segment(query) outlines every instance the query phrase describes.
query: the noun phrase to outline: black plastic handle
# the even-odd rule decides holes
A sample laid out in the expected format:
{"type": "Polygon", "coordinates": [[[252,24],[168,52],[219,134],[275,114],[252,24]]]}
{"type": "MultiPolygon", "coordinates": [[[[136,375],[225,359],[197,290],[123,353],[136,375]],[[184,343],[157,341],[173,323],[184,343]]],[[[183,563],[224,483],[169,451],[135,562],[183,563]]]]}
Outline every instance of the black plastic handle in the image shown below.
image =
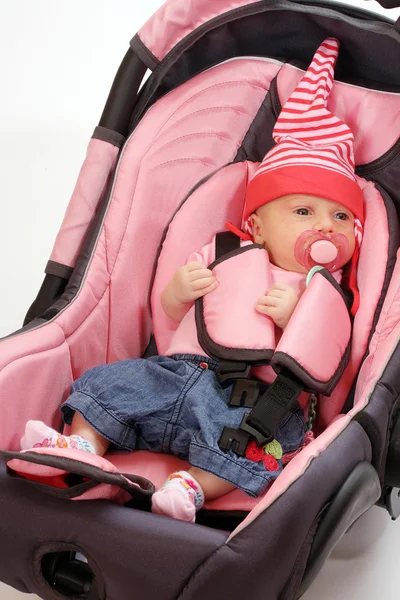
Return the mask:
{"type": "Polygon", "coordinates": [[[400,7],[399,0],[377,0],[378,2],[383,8],[388,9],[398,8],[400,7]]]}
{"type": "Polygon", "coordinates": [[[130,48],[127,52],[120,66],[116,75],[100,120],[98,125],[117,132],[126,137],[129,132],[129,126],[133,110],[136,104],[138,97],[138,91],[141,83],[147,70],[146,66],[130,48]]]}

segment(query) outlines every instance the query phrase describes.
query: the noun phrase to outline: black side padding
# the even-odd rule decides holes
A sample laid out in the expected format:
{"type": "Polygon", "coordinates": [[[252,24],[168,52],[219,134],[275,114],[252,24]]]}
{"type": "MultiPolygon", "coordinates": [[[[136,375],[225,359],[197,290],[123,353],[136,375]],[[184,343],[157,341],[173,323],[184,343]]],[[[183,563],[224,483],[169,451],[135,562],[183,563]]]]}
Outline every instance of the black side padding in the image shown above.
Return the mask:
{"type": "Polygon", "coordinates": [[[62,295],[68,282],[68,279],[57,275],[50,274],[46,274],[40,289],[36,298],[30,307],[23,322],[24,327],[36,318],[41,316],[54,302],[57,299],[62,295]]]}
{"type": "Polygon", "coordinates": [[[384,483],[389,486],[399,488],[400,486],[400,413],[398,412],[394,419],[394,425],[390,435],[384,480],[384,483]]]}
{"type": "Polygon", "coordinates": [[[277,88],[277,76],[272,81],[269,89],[258,111],[245,136],[234,160],[235,163],[244,161],[261,162],[268,151],[272,149],[275,144],[272,136],[274,127],[277,119],[282,109],[277,88]]]}
{"type": "Polygon", "coordinates": [[[318,573],[326,560],[338,542],[356,520],[377,502],[381,494],[381,488],[378,475],[373,466],[367,462],[361,462],[352,471],[326,509],[325,513],[321,520],[314,538],[306,568],[297,598],[302,596],[318,573]]]}

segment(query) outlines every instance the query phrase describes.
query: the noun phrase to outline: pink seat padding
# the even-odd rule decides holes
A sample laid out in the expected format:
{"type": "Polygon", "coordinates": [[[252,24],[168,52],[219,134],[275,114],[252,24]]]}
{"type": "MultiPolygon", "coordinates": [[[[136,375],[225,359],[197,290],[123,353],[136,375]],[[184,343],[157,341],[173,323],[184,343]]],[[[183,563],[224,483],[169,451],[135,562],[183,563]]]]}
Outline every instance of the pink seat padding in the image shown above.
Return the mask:
{"type": "Polygon", "coordinates": [[[104,193],[111,174],[116,165],[118,154],[118,148],[110,143],[97,139],[91,139],[87,149],[87,154],[79,175],[51,254],[50,260],[72,267],[75,266],[77,258],[100,199],[104,193]]]}
{"type": "MultiPolygon", "coordinates": [[[[111,453],[107,455],[107,459],[122,473],[133,473],[149,479],[155,486],[156,490],[160,488],[166,480],[169,474],[175,471],[182,470],[187,470],[190,466],[188,462],[171,455],[162,455],[144,451],[137,451],[133,453],[111,453]]],[[[258,498],[252,498],[238,488],[221,497],[205,503],[204,508],[215,510],[237,510],[250,511],[260,500],[266,492],[258,498]]]]}
{"type": "Polygon", "coordinates": [[[219,283],[218,288],[203,298],[204,314],[204,323],[210,336],[214,342],[225,347],[230,348],[266,350],[273,350],[275,346],[275,329],[272,319],[266,318],[255,310],[256,299],[265,294],[272,284],[272,279],[267,252],[262,247],[243,252],[213,267],[213,273],[219,283]],[[238,274],[243,274],[242,278],[238,280],[238,274]],[[247,256],[251,252],[251,259],[247,256]],[[240,294],[237,292],[240,285],[240,294]]]}
{"type": "MultiPolygon", "coordinates": [[[[154,271],[154,264],[165,229],[175,212],[195,185],[210,173],[233,160],[242,141],[262,102],[279,65],[261,61],[244,59],[218,66],[201,74],[174,90],[150,108],[131,136],[122,153],[112,195],[112,199],[103,228],[104,240],[99,249],[103,252],[110,283],[107,291],[109,307],[107,362],[142,355],[149,340],[152,325],[149,307],[149,291],[154,271]]],[[[95,288],[96,295],[101,295],[101,289],[95,288]]]]}
{"type": "Polygon", "coordinates": [[[272,358],[271,365],[287,364],[278,353],[283,353],[291,358],[317,381],[329,382],[337,371],[350,340],[351,334],[351,327],[350,318],[347,307],[340,294],[335,288],[324,276],[317,272],[303,294],[276,348],[276,355],[272,358]]]}
{"type": "Polygon", "coordinates": [[[363,242],[361,246],[357,272],[357,283],[360,295],[360,306],[354,319],[352,330],[352,341],[349,362],[342,376],[326,403],[323,399],[320,403],[320,421],[322,426],[327,426],[341,411],[350,388],[359,371],[362,359],[366,351],[376,309],[381,295],[385,277],[388,258],[389,244],[389,227],[386,209],[382,197],[372,182],[366,182],[359,177],[358,181],[363,190],[364,203],[366,216],[364,225],[363,242]]]}
{"type": "Polygon", "coordinates": [[[225,230],[225,224],[229,220],[239,227],[241,221],[247,181],[254,171],[255,165],[244,162],[229,165],[216,173],[205,183],[195,190],[182,206],[170,224],[163,245],[159,258],[151,297],[153,320],[153,331],[156,339],[159,355],[163,354],[169,346],[173,334],[177,325],[169,320],[162,309],[160,299],[162,291],[176,269],[185,264],[189,256],[198,251],[212,240],[215,232],[225,230]]]}
{"type": "MultiPolygon", "coordinates": [[[[383,305],[379,320],[369,346],[369,353],[362,365],[357,383],[355,395],[354,407],[350,414],[353,415],[366,406],[371,392],[379,380],[388,362],[399,343],[400,337],[400,321],[399,317],[400,303],[400,249],[397,253],[397,260],[386,296],[383,305]]],[[[383,409],[387,410],[388,406],[383,409]]]]}
{"type": "Polygon", "coordinates": [[[207,0],[167,0],[142,27],[138,34],[142,41],[152,53],[160,60],[181,40],[204,23],[228,11],[254,2],[254,0],[215,0],[211,2],[207,0]]]}
{"type": "MultiPolygon", "coordinates": [[[[211,69],[182,85],[151,107],[127,142],[119,159],[110,201],[98,238],[87,266],[84,281],[72,303],[54,319],[39,328],[2,341],[0,349],[0,394],[7,407],[7,413],[0,421],[0,447],[17,450],[27,419],[42,420],[58,429],[61,421],[59,407],[68,394],[72,382],[88,369],[96,365],[142,355],[148,343],[152,326],[149,305],[149,290],[158,249],[166,226],[188,193],[198,181],[234,158],[279,68],[279,64],[258,60],[241,59],[211,69]]],[[[79,190],[91,185],[92,170],[84,168],[79,180],[79,190]]],[[[61,244],[61,239],[68,240],[63,234],[57,244],[57,258],[64,260],[69,249],[61,244]]],[[[91,149],[103,147],[101,142],[94,140],[91,149]]],[[[113,146],[108,161],[116,160],[113,146]]],[[[92,196],[89,204],[93,207],[92,196]]]]}

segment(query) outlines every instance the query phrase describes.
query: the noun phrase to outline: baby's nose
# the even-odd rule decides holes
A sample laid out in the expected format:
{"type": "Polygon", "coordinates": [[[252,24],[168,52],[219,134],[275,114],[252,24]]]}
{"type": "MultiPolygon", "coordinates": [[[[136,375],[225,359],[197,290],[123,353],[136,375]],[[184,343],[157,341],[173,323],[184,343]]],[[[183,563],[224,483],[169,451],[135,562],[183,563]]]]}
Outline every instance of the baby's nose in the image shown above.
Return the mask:
{"type": "Polygon", "coordinates": [[[326,218],[320,218],[315,224],[314,229],[325,234],[334,232],[335,228],[335,223],[333,219],[329,217],[324,217],[326,218]]]}

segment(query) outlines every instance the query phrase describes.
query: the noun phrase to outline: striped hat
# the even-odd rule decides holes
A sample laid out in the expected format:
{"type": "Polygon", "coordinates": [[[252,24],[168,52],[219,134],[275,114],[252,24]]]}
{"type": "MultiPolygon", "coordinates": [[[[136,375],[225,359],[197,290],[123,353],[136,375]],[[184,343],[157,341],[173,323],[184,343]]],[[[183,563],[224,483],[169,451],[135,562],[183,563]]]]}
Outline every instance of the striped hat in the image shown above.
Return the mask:
{"type": "Polygon", "coordinates": [[[283,107],[273,130],[273,135],[276,145],[267,153],[249,184],[247,189],[244,216],[245,221],[256,209],[270,201],[289,194],[298,193],[320,196],[346,206],[363,224],[364,216],[362,192],[356,181],[354,171],[355,166],[353,145],[354,137],[349,127],[327,109],[327,100],[333,85],[334,69],[340,43],[331,37],[322,43],[314,56],[310,66],[297,87],[283,107]]]}
{"type": "Polygon", "coordinates": [[[243,218],[244,229],[251,232],[249,216],[260,207],[269,202],[284,196],[297,193],[318,196],[338,203],[349,209],[355,216],[356,248],[351,262],[349,283],[354,295],[353,315],[357,309],[359,300],[355,279],[355,272],[362,235],[362,227],[364,220],[363,196],[355,177],[355,168],[353,144],[355,140],[349,127],[327,109],[327,100],[333,86],[334,70],[340,44],[335,38],[328,38],[320,45],[308,69],[295,90],[284,105],[273,130],[273,135],[276,145],[267,153],[247,187],[243,218]]]}

